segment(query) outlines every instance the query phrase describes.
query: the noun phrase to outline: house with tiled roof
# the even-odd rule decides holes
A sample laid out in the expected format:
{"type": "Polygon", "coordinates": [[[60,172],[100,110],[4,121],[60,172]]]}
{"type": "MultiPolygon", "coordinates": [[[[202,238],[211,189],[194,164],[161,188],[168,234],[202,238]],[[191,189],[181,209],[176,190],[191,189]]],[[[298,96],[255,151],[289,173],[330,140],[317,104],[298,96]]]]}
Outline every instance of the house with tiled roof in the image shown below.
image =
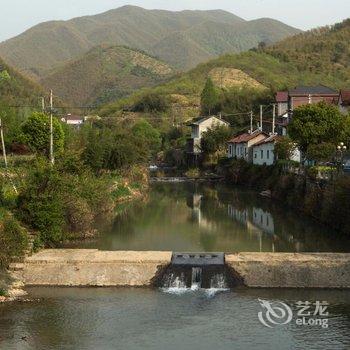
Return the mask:
{"type": "Polygon", "coordinates": [[[252,146],[268,137],[269,136],[260,130],[256,130],[252,132],[246,132],[238,135],[234,137],[228,141],[228,158],[232,158],[243,159],[247,161],[247,162],[251,162],[253,158],[252,146]]]}
{"type": "Polygon", "coordinates": [[[318,85],[316,86],[298,86],[293,89],[286,91],[280,91],[276,93],[275,99],[277,106],[278,117],[282,117],[291,112],[298,107],[302,105],[315,104],[323,101],[330,103],[334,103],[335,99],[338,100],[339,96],[339,92],[338,91],[323,85],[318,85]]]}
{"type": "MultiPolygon", "coordinates": [[[[275,149],[275,145],[285,136],[276,135],[278,134],[274,134],[269,136],[257,143],[253,145],[252,150],[253,148],[253,164],[258,165],[273,165],[276,160],[275,149]]],[[[292,155],[291,160],[298,162],[302,161],[301,160],[301,154],[299,150],[300,149],[296,149],[292,155]]]]}
{"type": "Polygon", "coordinates": [[[201,117],[193,120],[189,125],[191,128],[191,136],[188,140],[187,145],[187,152],[194,155],[199,155],[201,152],[200,146],[203,133],[207,131],[212,128],[219,126],[225,126],[229,127],[229,123],[222,119],[216,116],[209,116],[205,117],[201,117]]]}
{"type": "Polygon", "coordinates": [[[253,164],[260,165],[271,165],[275,162],[275,157],[274,150],[276,142],[282,137],[275,134],[267,137],[253,145],[253,164]]]}

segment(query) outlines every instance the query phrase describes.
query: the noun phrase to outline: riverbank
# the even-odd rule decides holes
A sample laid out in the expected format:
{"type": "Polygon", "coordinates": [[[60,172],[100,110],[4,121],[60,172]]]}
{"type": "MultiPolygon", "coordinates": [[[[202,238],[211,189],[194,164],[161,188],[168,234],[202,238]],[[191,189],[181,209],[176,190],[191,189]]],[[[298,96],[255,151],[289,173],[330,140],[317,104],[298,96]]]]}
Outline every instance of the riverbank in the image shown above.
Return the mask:
{"type": "Polygon", "coordinates": [[[287,206],[303,213],[315,219],[319,222],[326,225],[340,233],[350,236],[350,177],[346,175],[338,175],[333,179],[328,181],[315,179],[313,175],[306,172],[302,175],[286,170],[284,165],[264,166],[259,166],[248,163],[242,160],[226,160],[219,166],[219,173],[223,175],[228,183],[254,189],[258,191],[270,191],[272,197],[287,206]]]}
{"type": "Polygon", "coordinates": [[[17,185],[16,192],[5,176],[1,176],[0,245],[0,267],[3,271],[0,275],[0,302],[12,301],[24,295],[21,271],[21,266],[25,257],[44,247],[56,247],[65,241],[84,240],[96,236],[98,232],[95,227],[96,220],[112,220],[115,212],[123,203],[134,200],[144,198],[148,191],[149,181],[147,168],[136,166],[116,174],[111,173],[98,175],[83,169],[71,171],[67,168],[67,164],[60,164],[57,169],[53,169],[41,163],[31,159],[27,161],[28,168],[22,171],[16,166],[11,167],[13,183],[17,185]]]}

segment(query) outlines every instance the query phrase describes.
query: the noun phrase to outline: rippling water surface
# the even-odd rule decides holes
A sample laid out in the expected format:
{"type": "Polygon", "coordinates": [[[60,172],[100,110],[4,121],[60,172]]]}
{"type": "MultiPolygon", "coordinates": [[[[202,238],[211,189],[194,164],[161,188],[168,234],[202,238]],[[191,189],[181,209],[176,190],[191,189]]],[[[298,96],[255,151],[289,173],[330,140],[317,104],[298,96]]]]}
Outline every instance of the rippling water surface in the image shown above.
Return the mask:
{"type": "Polygon", "coordinates": [[[215,350],[224,349],[260,350],[275,349],[305,350],[310,349],[344,350],[350,348],[350,296],[348,292],[337,291],[255,290],[241,289],[213,294],[200,290],[179,294],[171,294],[151,289],[121,289],[113,288],[101,289],[83,288],[79,289],[53,288],[32,288],[29,295],[38,301],[27,303],[18,303],[10,305],[0,305],[0,348],[5,350],[9,349],[30,349],[41,350],[62,349],[83,350],[125,349],[129,350],[148,349],[164,350],[181,349],[215,350]],[[297,326],[294,320],[289,324],[268,328],[259,323],[258,314],[262,309],[257,298],[273,301],[283,301],[291,305],[300,300],[305,301],[326,300],[329,304],[329,327],[325,330],[319,326],[297,326]]]}

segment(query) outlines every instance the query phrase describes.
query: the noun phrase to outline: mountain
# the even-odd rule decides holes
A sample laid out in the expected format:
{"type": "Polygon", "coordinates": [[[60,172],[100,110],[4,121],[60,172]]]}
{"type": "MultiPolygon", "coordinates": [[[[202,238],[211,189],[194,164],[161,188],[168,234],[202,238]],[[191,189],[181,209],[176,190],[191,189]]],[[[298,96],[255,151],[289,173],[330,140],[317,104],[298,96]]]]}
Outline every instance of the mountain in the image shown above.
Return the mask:
{"type": "Polygon", "coordinates": [[[227,52],[240,52],[256,46],[262,41],[269,43],[275,42],[300,31],[275,20],[265,19],[246,21],[230,13],[221,10],[172,12],[160,10],[148,10],[133,6],[126,6],[97,15],[81,17],[66,21],[53,21],[40,24],[15,37],[0,44],[0,54],[12,65],[34,78],[38,79],[47,76],[52,70],[66,61],[77,58],[92,48],[102,44],[126,46],[142,50],[171,64],[176,68],[183,70],[193,67],[197,64],[227,52]]]}
{"type": "Polygon", "coordinates": [[[57,69],[51,74],[41,80],[41,84],[46,87],[54,90],[55,94],[62,98],[66,102],[79,106],[88,104],[93,105],[97,105],[127,96],[137,89],[153,86],[159,84],[167,79],[174,73],[173,69],[166,64],[142,52],[119,46],[104,46],[95,47],[78,59],[68,63],[57,69]]]}
{"type": "MultiPolygon", "coordinates": [[[[272,97],[273,92],[279,89],[291,88],[299,84],[308,85],[315,85],[322,84],[335,88],[350,88],[350,51],[349,47],[350,37],[350,19],[335,25],[316,29],[287,38],[278,43],[271,46],[255,48],[243,53],[225,55],[200,65],[193,69],[174,78],[169,82],[149,90],[148,93],[167,96],[178,111],[182,108],[182,114],[189,116],[198,114],[199,96],[209,75],[216,85],[227,92],[231,89],[237,89],[226,99],[228,113],[232,113],[238,107],[245,111],[260,102],[254,100],[252,89],[258,90],[256,97],[261,99],[261,92],[268,98],[272,97]],[[235,105],[232,101],[241,98],[235,105]]],[[[124,105],[132,106],[143,94],[137,93],[122,101],[117,101],[102,108],[101,114],[107,116],[116,114],[124,105]]]]}
{"type": "Polygon", "coordinates": [[[13,68],[8,65],[0,58],[0,104],[3,103],[10,105],[39,105],[39,97],[43,95],[43,91],[39,85],[23,76],[13,68]]]}

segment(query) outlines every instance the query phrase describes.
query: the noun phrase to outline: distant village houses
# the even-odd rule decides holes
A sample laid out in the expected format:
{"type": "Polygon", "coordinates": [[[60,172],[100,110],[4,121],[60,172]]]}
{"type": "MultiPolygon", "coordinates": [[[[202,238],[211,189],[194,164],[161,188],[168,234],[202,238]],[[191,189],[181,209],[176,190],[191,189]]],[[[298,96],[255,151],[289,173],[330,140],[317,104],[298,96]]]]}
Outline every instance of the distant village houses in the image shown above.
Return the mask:
{"type": "Polygon", "coordinates": [[[253,145],[265,139],[268,135],[259,130],[251,132],[247,132],[234,137],[228,141],[228,157],[231,158],[243,159],[250,163],[253,159],[253,145]]]}

